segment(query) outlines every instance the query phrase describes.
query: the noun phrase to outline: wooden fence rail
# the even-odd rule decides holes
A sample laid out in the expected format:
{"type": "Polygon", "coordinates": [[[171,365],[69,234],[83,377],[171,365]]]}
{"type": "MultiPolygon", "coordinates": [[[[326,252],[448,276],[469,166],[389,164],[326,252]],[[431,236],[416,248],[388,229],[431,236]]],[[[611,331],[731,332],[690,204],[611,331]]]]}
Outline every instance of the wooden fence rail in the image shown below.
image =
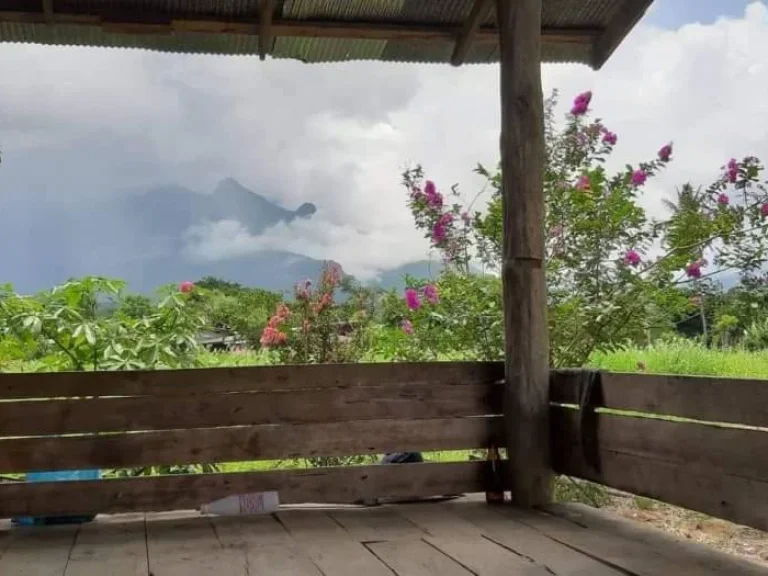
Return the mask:
{"type": "Polygon", "coordinates": [[[581,403],[588,380],[582,372],[552,372],[550,383],[552,404],[551,415],[553,464],[557,472],[582,478],[728,520],[768,531],[768,462],[764,457],[768,450],[768,381],[605,373],[600,376],[589,395],[591,402],[585,413],[571,406],[581,403]]]}
{"type": "MultiPolygon", "coordinates": [[[[417,363],[267,367],[120,373],[0,374],[0,473],[301,458],[324,456],[374,455],[394,451],[466,450],[504,444],[502,363],[417,363]]],[[[552,372],[550,380],[551,456],[556,471],[763,529],[768,528],[768,406],[768,381],[602,373],[598,379],[581,371],[552,372]]],[[[63,483],[0,483],[0,517],[21,514],[65,514],[190,508],[234,492],[278,489],[284,502],[353,502],[375,498],[402,498],[480,491],[486,488],[488,465],[466,461],[403,466],[369,466],[174,476],[63,483]]]]}

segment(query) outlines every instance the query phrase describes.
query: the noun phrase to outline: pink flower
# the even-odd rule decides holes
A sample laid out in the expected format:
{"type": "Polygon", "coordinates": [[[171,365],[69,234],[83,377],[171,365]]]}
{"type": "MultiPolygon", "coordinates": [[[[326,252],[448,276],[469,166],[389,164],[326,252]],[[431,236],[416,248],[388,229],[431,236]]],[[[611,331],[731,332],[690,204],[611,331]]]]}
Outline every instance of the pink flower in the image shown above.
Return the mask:
{"type": "Polygon", "coordinates": [[[701,261],[696,261],[688,264],[685,269],[686,275],[691,278],[697,279],[701,277],[702,274],[701,269],[701,261]]]}
{"type": "Polygon", "coordinates": [[[401,323],[401,327],[403,331],[406,335],[412,335],[414,331],[412,323],[408,320],[406,319],[401,323]]]}
{"type": "Polygon", "coordinates": [[[466,211],[465,211],[461,213],[461,217],[464,223],[466,224],[470,224],[471,222],[471,218],[470,214],[466,211]]]}
{"type": "Polygon", "coordinates": [[[439,301],[439,293],[437,287],[433,284],[427,284],[423,289],[423,294],[426,300],[432,304],[437,304],[439,301]]]}
{"type": "Polygon", "coordinates": [[[731,158],[727,165],[727,174],[726,172],[727,181],[731,183],[735,183],[737,181],[739,173],[739,165],[735,158],[731,158]]]}
{"type": "Polygon", "coordinates": [[[730,202],[728,194],[722,193],[718,196],[717,201],[721,206],[727,206],[730,202]]]}
{"type": "Polygon", "coordinates": [[[661,148],[658,152],[658,158],[663,162],[669,162],[672,154],[673,148],[671,143],[668,143],[661,148]]]}
{"type": "Polygon", "coordinates": [[[571,114],[574,116],[579,116],[584,115],[587,111],[592,98],[592,91],[588,91],[578,95],[574,100],[573,105],[571,109],[571,114]]]}
{"type": "Polygon", "coordinates": [[[282,321],[289,317],[291,312],[287,305],[282,302],[278,307],[276,311],[276,317],[282,321]]]}
{"type": "Polygon", "coordinates": [[[179,291],[182,293],[191,293],[194,289],[194,283],[190,281],[184,281],[179,284],[179,291]]]}
{"type": "Polygon", "coordinates": [[[768,203],[764,203],[761,207],[761,215],[764,217],[768,217],[768,203]]]}
{"type": "Polygon", "coordinates": [[[624,260],[625,264],[633,267],[637,267],[641,261],[641,257],[639,253],[633,249],[629,249],[625,255],[624,260]]]}
{"type": "Polygon", "coordinates": [[[424,193],[428,196],[434,195],[437,191],[436,192],[436,187],[433,181],[429,180],[427,180],[425,184],[424,191],[424,193]]]}
{"type": "Polygon", "coordinates": [[[588,175],[581,175],[577,180],[575,187],[576,189],[584,191],[590,189],[590,181],[588,175]]]}
{"type": "Polygon", "coordinates": [[[450,212],[447,212],[440,217],[439,221],[439,225],[444,226],[448,226],[452,223],[454,219],[454,215],[450,212]]]}
{"type": "Polygon", "coordinates": [[[420,303],[418,292],[412,288],[408,288],[405,292],[405,298],[406,304],[410,310],[418,310],[421,306],[421,301],[420,303]]]}
{"type": "Polygon", "coordinates": [[[446,231],[444,225],[438,222],[434,227],[432,233],[432,239],[435,244],[439,244],[445,240],[446,236],[446,231]]]}
{"type": "Polygon", "coordinates": [[[648,174],[642,169],[638,169],[632,172],[631,181],[634,186],[642,186],[646,182],[648,174]]]}
{"type": "Polygon", "coordinates": [[[609,131],[605,132],[602,138],[602,142],[605,144],[612,146],[616,145],[617,141],[617,135],[612,132],[609,131]]]}
{"type": "Polygon", "coordinates": [[[271,326],[267,326],[264,331],[260,339],[260,342],[263,347],[277,346],[285,342],[287,338],[286,334],[271,326]]]}

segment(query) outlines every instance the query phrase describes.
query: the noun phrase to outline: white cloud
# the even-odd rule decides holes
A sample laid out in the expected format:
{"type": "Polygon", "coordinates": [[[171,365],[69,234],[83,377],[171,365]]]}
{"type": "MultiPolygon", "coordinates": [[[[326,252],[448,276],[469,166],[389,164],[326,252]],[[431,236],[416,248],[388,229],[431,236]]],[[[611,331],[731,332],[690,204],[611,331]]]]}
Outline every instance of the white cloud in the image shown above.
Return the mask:
{"type": "MultiPolygon", "coordinates": [[[[311,66],[283,61],[260,62],[252,58],[186,57],[133,52],[17,47],[0,47],[0,66],[11,71],[0,92],[0,131],[4,153],[10,144],[86,132],[106,132],[139,142],[152,162],[167,169],[167,179],[204,191],[219,179],[231,175],[256,191],[291,207],[308,200],[318,205],[319,213],[311,220],[277,227],[254,239],[238,222],[218,222],[190,231],[189,250],[199,258],[217,259],[240,253],[278,247],[313,257],[337,259],[351,273],[369,277],[380,269],[424,258],[429,246],[413,226],[399,181],[405,163],[418,161],[444,190],[457,181],[468,198],[483,184],[471,171],[477,161],[492,165],[497,161],[499,110],[497,65],[452,67],[361,63],[311,66]]],[[[768,159],[768,38],[768,7],[757,1],[738,19],[721,19],[710,25],[691,24],[676,30],[663,30],[640,24],[600,72],[582,66],[546,65],[543,70],[544,90],[560,89],[564,108],[573,95],[589,88],[594,91],[593,109],[620,137],[612,165],[651,158],[666,141],[675,141],[674,164],[647,187],[645,202],[657,213],[661,197],[674,195],[675,186],[689,180],[705,185],[728,158],[752,154],[768,159]]]]}

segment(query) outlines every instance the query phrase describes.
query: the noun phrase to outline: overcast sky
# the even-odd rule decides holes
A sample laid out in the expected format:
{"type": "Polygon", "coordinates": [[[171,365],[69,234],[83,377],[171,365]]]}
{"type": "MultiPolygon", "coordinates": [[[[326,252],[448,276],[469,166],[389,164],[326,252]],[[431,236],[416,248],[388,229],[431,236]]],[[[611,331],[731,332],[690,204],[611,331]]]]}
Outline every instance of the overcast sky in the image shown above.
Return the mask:
{"type": "MultiPolygon", "coordinates": [[[[254,238],[233,222],[215,224],[203,239],[216,244],[214,254],[279,246],[316,258],[332,258],[360,277],[372,277],[379,270],[426,258],[427,243],[414,231],[399,183],[402,166],[418,161],[442,189],[458,181],[468,197],[483,183],[471,174],[476,162],[495,164],[498,156],[498,66],[492,65],[454,67],[360,63],[312,66],[290,61],[259,62],[258,58],[165,55],[141,51],[46,47],[0,44],[0,145],[3,155],[0,195],[43,194],[47,199],[87,204],[87,198],[174,182],[205,193],[229,175],[253,190],[292,209],[309,200],[319,206],[316,218],[254,238]]],[[[764,3],[735,0],[657,0],[651,11],[599,73],[577,65],[544,65],[545,92],[558,87],[566,101],[582,90],[594,90],[593,109],[618,136],[615,164],[650,158],[663,143],[675,141],[675,162],[668,171],[647,187],[647,202],[653,209],[682,182],[708,183],[728,157],[750,154],[768,158],[768,8],[764,3]]]]}

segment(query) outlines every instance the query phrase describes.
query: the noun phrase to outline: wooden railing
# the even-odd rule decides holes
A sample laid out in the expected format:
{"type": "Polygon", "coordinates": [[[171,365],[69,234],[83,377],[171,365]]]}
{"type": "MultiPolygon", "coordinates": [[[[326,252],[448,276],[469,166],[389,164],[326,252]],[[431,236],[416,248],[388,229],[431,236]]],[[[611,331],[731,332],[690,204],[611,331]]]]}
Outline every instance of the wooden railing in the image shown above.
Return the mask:
{"type": "MultiPolygon", "coordinates": [[[[0,474],[77,469],[110,468],[380,454],[395,451],[434,451],[482,448],[503,442],[501,424],[503,367],[498,364],[468,363],[441,363],[239,368],[178,371],[44,374],[0,374],[0,474]]],[[[484,462],[461,462],[399,466],[364,466],[65,482],[0,484],[0,518],[15,515],[49,515],[195,508],[204,503],[233,493],[278,490],[282,502],[351,502],[385,498],[403,498],[483,491],[484,462]]]]}
{"type": "Polygon", "coordinates": [[[604,373],[586,395],[589,379],[577,372],[553,373],[550,381],[553,464],[557,472],[586,479],[623,490],[768,531],[768,381],[604,373]],[[580,410],[572,405],[586,406],[580,410]]]}
{"type": "MultiPolygon", "coordinates": [[[[37,374],[0,374],[0,475],[38,471],[288,459],[325,456],[374,455],[395,451],[467,450],[503,444],[503,365],[499,363],[417,363],[404,364],[293,366],[148,372],[37,374]]],[[[768,382],[764,381],[553,371],[550,384],[552,460],[556,471],[763,529],[768,528],[768,382]]],[[[464,461],[393,466],[375,465],[151,477],[91,481],[0,484],[0,516],[68,514],[187,509],[233,493],[279,490],[281,502],[351,502],[431,496],[485,490],[487,469],[485,462],[464,461]]]]}

